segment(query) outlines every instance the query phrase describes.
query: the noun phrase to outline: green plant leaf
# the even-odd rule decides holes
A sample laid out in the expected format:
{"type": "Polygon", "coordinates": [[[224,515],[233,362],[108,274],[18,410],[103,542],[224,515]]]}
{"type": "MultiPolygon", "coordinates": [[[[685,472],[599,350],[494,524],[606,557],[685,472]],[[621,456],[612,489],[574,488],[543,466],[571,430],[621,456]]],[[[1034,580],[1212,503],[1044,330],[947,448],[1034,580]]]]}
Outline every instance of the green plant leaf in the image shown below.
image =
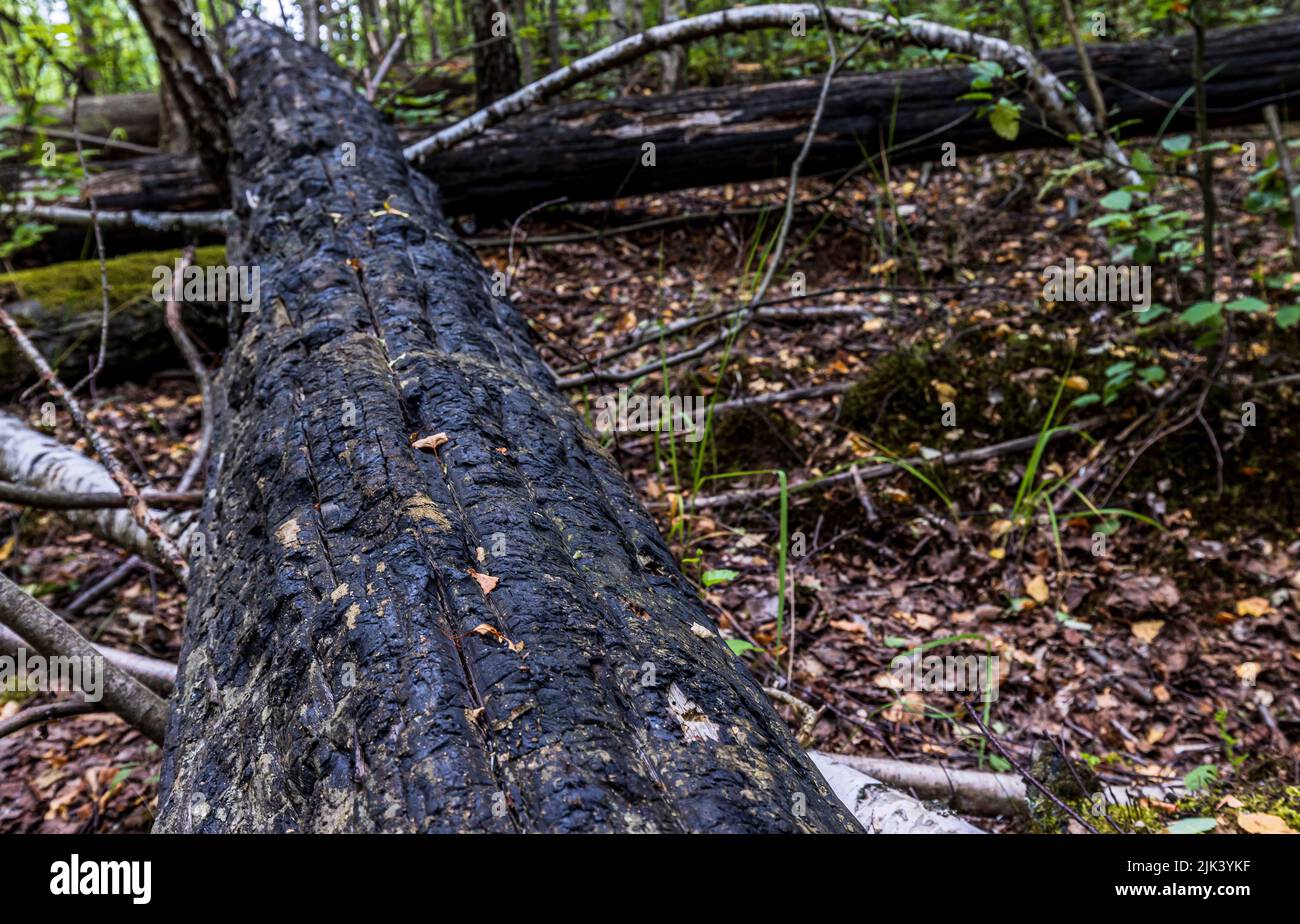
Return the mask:
{"type": "Polygon", "coordinates": [[[1185,775],[1183,779],[1184,785],[1188,791],[1193,792],[1207,787],[1217,776],[1218,772],[1216,766],[1212,764],[1204,764],[1197,767],[1185,775]]]}
{"type": "Polygon", "coordinates": [[[1224,307],[1227,310],[1236,312],[1255,313],[1267,310],[1269,306],[1266,302],[1254,297],[1244,297],[1227,303],[1224,307]]]}
{"type": "Polygon", "coordinates": [[[1168,825],[1166,831],[1171,834],[1197,834],[1204,833],[1214,830],[1217,825],[1215,818],[1201,817],[1192,817],[1178,820],[1168,825]]]}
{"type": "Polygon", "coordinates": [[[1184,311],[1180,316],[1180,320],[1188,324],[1198,324],[1220,315],[1223,309],[1223,304],[1216,302],[1203,301],[1195,304],[1184,311]]]}
{"type": "Polygon", "coordinates": [[[1278,327],[1284,329],[1294,326],[1300,319],[1300,305],[1294,305],[1281,308],[1277,311],[1275,319],[1278,327]]]}
{"type": "Polygon", "coordinates": [[[703,586],[707,588],[730,581],[738,576],[738,572],[728,569],[718,569],[704,572],[701,579],[703,586]]]}
{"type": "Polygon", "coordinates": [[[743,639],[728,638],[724,641],[733,654],[738,656],[750,651],[763,651],[762,648],[743,639]]]}
{"type": "Polygon", "coordinates": [[[1019,133],[1020,121],[1020,111],[1018,106],[1005,98],[1001,98],[991,111],[989,117],[990,125],[999,136],[1007,140],[1015,140],[1019,133]]]}
{"type": "Polygon", "coordinates": [[[1113,191],[1100,199],[1099,204],[1106,209],[1116,211],[1125,211],[1132,205],[1133,197],[1129,191],[1120,189],[1113,191]]]}

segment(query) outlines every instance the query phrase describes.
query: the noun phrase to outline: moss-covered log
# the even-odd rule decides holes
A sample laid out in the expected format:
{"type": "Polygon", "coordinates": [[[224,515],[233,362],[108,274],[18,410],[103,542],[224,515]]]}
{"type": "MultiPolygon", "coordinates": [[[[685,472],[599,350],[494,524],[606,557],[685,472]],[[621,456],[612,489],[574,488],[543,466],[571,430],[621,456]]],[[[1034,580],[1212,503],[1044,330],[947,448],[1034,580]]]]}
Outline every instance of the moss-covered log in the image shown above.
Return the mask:
{"type": "Polygon", "coordinates": [[[395,136],[324,55],[255,20],[240,20],[229,33],[239,94],[231,134],[241,142],[232,170],[239,230],[229,243],[231,260],[262,267],[263,309],[246,317],[219,379],[213,459],[202,518],[206,554],[192,558],[191,599],[163,765],[158,831],[845,831],[858,829],[722,638],[628,484],[559,393],[512,306],[492,296],[486,271],[451,236],[428,180],[408,170],[395,136]],[[356,144],[356,167],[337,156],[345,140],[356,144]]]}
{"type": "MultiPolygon", "coordinates": [[[[53,366],[74,382],[89,370],[98,351],[102,316],[101,275],[98,261],[94,259],[0,274],[0,298],[53,366]]],[[[173,266],[179,252],[162,251],[140,253],[107,261],[111,316],[106,367],[99,381],[106,382],[122,378],[140,378],[162,368],[184,368],[184,363],[164,321],[163,304],[152,299],[156,266],[173,266]]],[[[226,341],[226,305],[187,304],[183,320],[197,340],[215,351],[226,341]]],[[[9,337],[0,337],[0,396],[8,396],[35,381],[35,373],[9,337]]],[[[224,247],[216,246],[196,250],[196,266],[214,266],[224,264],[224,247]]]]}

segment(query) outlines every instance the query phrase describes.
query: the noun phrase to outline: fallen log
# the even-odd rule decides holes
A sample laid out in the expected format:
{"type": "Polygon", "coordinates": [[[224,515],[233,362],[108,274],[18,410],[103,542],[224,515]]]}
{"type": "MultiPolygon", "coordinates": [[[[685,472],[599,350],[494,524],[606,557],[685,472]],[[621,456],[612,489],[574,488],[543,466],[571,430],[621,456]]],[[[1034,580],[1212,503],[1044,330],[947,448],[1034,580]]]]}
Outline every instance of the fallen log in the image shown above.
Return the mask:
{"type": "Polygon", "coordinates": [[[246,316],[216,383],[214,453],[201,520],[207,554],[193,558],[188,618],[164,757],[156,831],[858,831],[722,637],[633,492],[552,382],[513,306],[492,296],[485,270],[453,238],[430,183],[407,167],[395,136],[325,55],[258,21],[241,18],[229,32],[232,74],[240,87],[230,134],[240,142],[230,173],[238,219],[229,259],[262,267],[263,309],[246,316]],[[345,139],[357,144],[356,169],[332,156],[345,139]]]}
{"type": "MultiPolygon", "coordinates": [[[[17,416],[0,411],[0,480],[33,488],[70,494],[121,494],[119,489],[106,469],[96,460],[84,455],[33,429],[17,416]]],[[[75,508],[60,511],[60,516],[78,528],[87,529],[109,542],[157,563],[162,563],[155,547],[126,508],[75,508]]],[[[194,510],[173,510],[159,514],[160,523],[168,536],[184,548],[189,543],[196,516],[194,510]]]]}
{"type": "MultiPolygon", "coordinates": [[[[420,166],[439,185],[446,213],[514,214],[531,205],[563,196],[576,202],[786,176],[818,99],[819,81],[805,80],[761,85],[692,90],[678,94],[574,103],[522,114],[429,159],[420,166]],[[655,166],[642,165],[644,143],[655,144],[655,166]]],[[[957,156],[1059,146],[1068,143],[1026,112],[1015,140],[1002,138],[975,114],[977,103],[957,100],[970,89],[971,73],[964,66],[838,77],[804,169],[805,175],[832,174],[858,166],[864,154],[876,154],[892,135],[891,164],[939,160],[942,143],[953,142],[957,156]]],[[[1211,126],[1219,128],[1260,122],[1265,105],[1300,93],[1300,18],[1211,33],[1207,41],[1206,69],[1215,73],[1206,88],[1211,126]]],[[[1190,39],[1183,37],[1142,43],[1089,45],[1089,55],[1116,125],[1123,124],[1125,137],[1155,133],[1192,83],[1190,39]]],[[[164,155],[127,162],[96,177],[91,186],[101,208],[116,210],[211,209],[218,205],[196,159],[164,155]]],[[[1045,52],[1043,62],[1066,82],[1079,82],[1079,66],[1072,47],[1045,52]]],[[[1190,106],[1181,107],[1167,131],[1189,130],[1195,122],[1190,106]]],[[[428,128],[402,130],[404,141],[428,136],[428,128]]]]}
{"type": "MultiPolygon", "coordinates": [[[[0,300],[54,367],[74,382],[84,376],[98,349],[102,309],[98,260],[89,260],[0,274],[0,300]]],[[[154,270],[160,266],[172,267],[180,253],[173,251],[140,252],[107,261],[111,315],[106,366],[101,381],[107,382],[127,376],[138,381],[159,369],[183,367],[184,363],[164,321],[164,303],[153,300],[154,270]]],[[[183,321],[196,339],[216,351],[226,344],[226,305],[187,303],[183,321]]],[[[0,336],[0,396],[11,395],[36,380],[34,372],[10,338],[0,336]]],[[[196,259],[200,266],[219,266],[225,261],[223,246],[198,249],[196,259]]]]}

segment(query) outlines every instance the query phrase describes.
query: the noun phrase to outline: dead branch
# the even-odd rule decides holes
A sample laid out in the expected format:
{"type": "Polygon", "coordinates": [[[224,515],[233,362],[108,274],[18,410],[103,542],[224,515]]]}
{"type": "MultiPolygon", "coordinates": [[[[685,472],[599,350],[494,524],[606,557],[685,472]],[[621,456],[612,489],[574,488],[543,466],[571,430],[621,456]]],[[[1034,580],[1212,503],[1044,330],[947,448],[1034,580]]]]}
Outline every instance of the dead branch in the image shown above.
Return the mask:
{"type": "Polygon", "coordinates": [[[98,704],[82,701],[68,700],[26,708],[7,719],[0,721],[0,739],[32,725],[47,721],[104,711],[98,704]]]}
{"type": "MultiPolygon", "coordinates": [[[[900,465],[963,465],[1033,448],[1039,438],[1036,434],[957,453],[946,453],[932,459],[917,457],[885,462],[856,469],[857,478],[864,480],[883,478],[900,470],[900,465]]],[[[716,509],[754,501],[767,501],[780,498],[780,488],[762,488],[695,497],[689,501],[697,509],[709,508],[716,509]]],[[[822,478],[793,483],[786,488],[789,495],[854,483],[854,470],[850,469],[822,478]]],[[[1104,422],[1104,417],[1094,417],[1087,420],[1053,429],[1051,438],[1056,438],[1065,433],[1083,432],[1104,422]]]]}
{"type": "Polygon", "coordinates": [[[191,246],[186,248],[173,278],[172,288],[165,306],[165,319],[167,326],[198,383],[201,400],[201,427],[199,440],[194,453],[177,487],[178,492],[187,492],[200,472],[209,452],[212,432],[211,407],[212,400],[210,376],[198,352],[181,323],[180,294],[183,274],[193,261],[195,249],[191,246]]]}
{"type": "MultiPolygon", "coordinates": [[[[662,24],[618,42],[555,71],[449,127],[404,149],[407,160],[418,161],[437,151],[447,149],[577,83],[668,46],[715,36],[774,27],[788,27],[795,22],[822,18],[824,9],[812,4],[769,4],[721,11],[662,24]]],[[[1000,39],[914,18],[899,20],[886,14],[833,6],[824,10],[824,18],[832,28],[850,32],[871,32],[887,36],[902,36],[923,47],[935,47],[1003,64],[1010,73],[1023,70],[1045,112],[1067,130],[1089,135],[1096,133],[1095,122],[1087,110],[1052,73],[1025,48],[1000,39]]],[[[1126,183],[1140,184],[1141,179],[1117,144],[1110,136],[1101,135],[1104,152],[1119,168],[1126,183]]]]}
{"type": "MultiPolygon", "coordinates": [[[[108,661],[120,668],[160,696],[165,698],[171,695],[175,685],[176,667],[174,663],[103,645],[95,645],[95,650],[108,661]]],[[[0,624],[0,655],[16,657],[20,647],[32,647],[10,629],[0,624]]]]}
{"type": "Polygon", "coordinates": [[[181,553],[153,515],[108,442],[89,421],[79,403],[53,371],[44,358],[5,309],[0,306],[0,322],[38,372],[42,381],[68,412],[102,461],[110,476],[121,492],[131,502],[129,508],[136,521],[146,533],[157,550],[162,562],[174,571],[184,582],[188,577],[188,567],[181,553]]]}
{"type": "Polygon", "coordinates": [[[406,32],[401,32],[395,38],[372,78],[366,83],[366,99],[373,103],[377,90],[395,61],[407,37],[406,32]]]}
{"type": "Polygon", "coordinates": [[[0,622],[31,644],[35,650],[46,656],[65,656],[104,660],[102,707],[116,713],[158,743],[162,743],[166,722],[166,705],[163,700],[120,668],[104,659],[94,646],[69,625],[4,576],[0,574],[0,622]]]}
{"type": "MultiPolygon", "coordinates": [[[[97,503],[89,507],[62,507],[64,518],[79,528],[88,529],[105,540],[160,564],[164,563],[157,548],[129,510],[129,499],[124,498],[108,471],[96,461],[29,427],[17,417],[0,411],[0,478],[16,484],[17,488],[34,488],[54,495],[45,494],[32,499],[58,501],[60,495],[84,495],[77,500],[93,500],[97,503]],[[112,506],[99,507],[99,502],[112,500],[112,506]]],[[[162,524],[168,535],[183,547],[187,546],[194,519],[191,511],[173,511],[164,516],[162,524]]],[[[192,503],[198,498],[191,494],[173,499],[192,503]]]]}
{"type": "MultiPolygon", "coordinates": [[[[33,487],[6,481],[0,481],[0,502],[42,509],[65,510],[129,509],[131,500],[118,492],[72,492],[33,487]]],[[[169,492],[146,490],[140,492],[143,499],[150,507],[194,507],[202,504],[202,492],[184,491],[169,492]]]]}
{"type": "MultiPolygon", "coordinates": [[[[229,210],[185,212],[148,212],[132,210],[128,211],[102,211],[98,213],[98,221],[103,227],[120,228],[133,228],[156,232],[193,232],[224,233],[231,214],[229,210]]],[[[0,205],[0,215],[12,214],[63,225],[78,226],[90,226],[92,222],[91,212],[82,209],[55,205],[40,205],[30,202],[16,205],[0,205]]]]}

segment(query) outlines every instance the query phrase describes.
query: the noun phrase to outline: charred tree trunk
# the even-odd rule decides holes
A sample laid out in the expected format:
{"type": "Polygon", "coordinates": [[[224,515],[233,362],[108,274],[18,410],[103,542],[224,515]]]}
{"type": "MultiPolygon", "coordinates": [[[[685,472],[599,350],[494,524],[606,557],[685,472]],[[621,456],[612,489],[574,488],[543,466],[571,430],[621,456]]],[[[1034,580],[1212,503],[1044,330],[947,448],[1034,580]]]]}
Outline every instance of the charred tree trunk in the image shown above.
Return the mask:
{"type": "MultiPolygon", "coordinates": [[[[560,197],[584,201],[787,175],[817,102],[819,80],[698,90],[677,94],[568,104],[522,115],[430,160],[422,167],[439,184],[446,211],[515,214],[532,204],[560,197]],[[640,167],[642,143],[656,143],[656,166],[640,167]]],[[[892,130],[895,148],[889,156],[893,164],[939,159],[942,142],[954,142],[958,156],[1061,145],[1067,142],[1026,117],[1016,140],[1001,139],[975,111],[975,103],[957,101],[969,89],[970,75],[963,67],[844,77],[836,81],[804,175],[850,170],[892,130]]],[[[1206,69],[1216,74],[1206,87],[1211,125],[1221,127],[1260,121],[1267,101],[1300,93],[1300,20],[1212,33],[1206,48],[1206,69]]],[[[1089,47],[1090,57],[1116,124],[1128,123],[1127,134],[1153,133],[1192,82],[1190,40],[1089,47]]],[[[214,208],[217,204],[193,170],[167,157],[126,165],[97,179],[93,188],[103,208],[154,210],[185,198],[191,208],[214,208]]],[[[1045,53],[1044,62],[1065,80],[1079,80],[1077,55],[1068,47],[1045,53]]],[[[1169,130],[1194,129],[1194,107],[1183,106],[1169,130]]],[[[404,135],[412,140],[428,133],[421,128],[404,135]]]]}
{"type": "Polygon", "coordinates": [[[183,119],[191,141],[210,178],[225,199],[225,168],[231,149],[230,138],[226,130],[230,101],[236,88],[230,86],[210,46],[190,0],[131,0],[140,22],[157,51],[163,91],[167,102],[183,119]]]}
{"type": "Polygon", "coordinates": [[[261,266],[264,308],[246,318],[221,372],[207,497],[201,520],[207,553],[193,559],[188,620],[165,752],[157,830],[599,831],[844,831],[857,829],[722,638],[627,483],[553,384],[513,306],[492,296],[486,271],[458,244],[437,209],[434,188],[403,161],[396,137],[328,59],[267,25],[245,18],[232,28],[233,72],[241,87],[231,131],[242,146],[231,166],[239,229],[229,244],[231,262],[261,266]],[[346,167],[338,154],[344,141],[355,142],[359,163],[346,167]]]}

